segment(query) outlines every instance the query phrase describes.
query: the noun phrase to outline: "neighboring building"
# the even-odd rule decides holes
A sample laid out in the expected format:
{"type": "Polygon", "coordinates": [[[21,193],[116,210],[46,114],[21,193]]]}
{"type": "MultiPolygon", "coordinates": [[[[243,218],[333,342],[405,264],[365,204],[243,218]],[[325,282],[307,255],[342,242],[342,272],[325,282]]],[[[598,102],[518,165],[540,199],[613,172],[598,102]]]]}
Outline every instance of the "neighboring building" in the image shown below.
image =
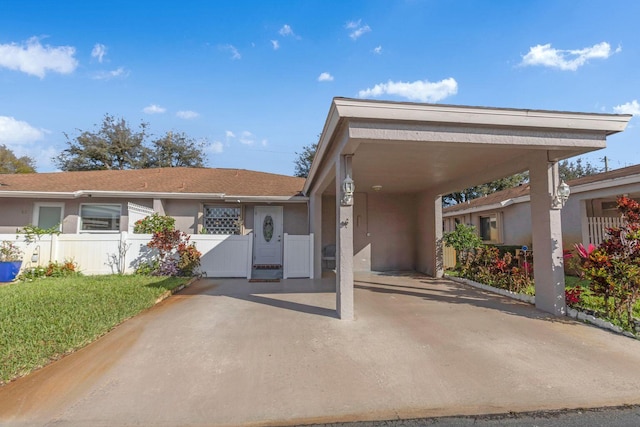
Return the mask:
{"type": "MultiPolygon", "coordinates": [[[[605,228],[620,224],[620,214],[617,209],[617,198],[624,195],[640,201],[640,165],[632,166],[568,181],[572,193],[561,212],[563,242],[564,248],[570,248],[576,243],[599,244],[605,236],[605,228]]],[[[532,245],[532,221],[530,205],[530,185],[524,184],[517,187],[498,192],[463,203],[443,208],[443,226],[445,231],[453,231],[457,223],[462,223],[475,226],[484,242],[499,245],[532,245]]]]}

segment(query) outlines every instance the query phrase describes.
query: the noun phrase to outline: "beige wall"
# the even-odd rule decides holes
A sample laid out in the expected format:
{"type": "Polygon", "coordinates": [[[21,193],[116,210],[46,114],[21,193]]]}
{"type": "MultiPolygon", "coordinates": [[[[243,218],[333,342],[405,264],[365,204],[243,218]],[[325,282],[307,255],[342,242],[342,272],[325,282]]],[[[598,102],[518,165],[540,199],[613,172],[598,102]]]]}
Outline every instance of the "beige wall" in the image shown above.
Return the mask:
{"type": "Polygon", "coordinates": [[[283,232],[292,235],[305,235],[309,234],[308,215],[307,203],[288,203],[283,205],[273,204],[250,204],[244,205],[243,215],[244,219],[244,231],[246,235],[254,230],[254,208],[257,206],[283,206],[283,232]]]}
{"type": "MultiPolygon", "coordinates": [[[[354,254],[354,271],[365,271],[414,270],[416,266],[416,227],[417,213],[415,196],[408,194],[356,193],[353,206],[354,254]]],[[[335,195],[322,197],[322,247],[335,243],[336,231],[335,195]]]]}
{"type": "Polygon", "coordinates": [[[62,225],[62,233],[78,233],[78,215],[81,204],[91,203],[120,204],[122,215],[120,225],[120,231],[126,231],[128,226],[127,202],[132,202],[143,206],[152,207],[152,201],[144,199],[134,199],[123,201],[121,199],[105,198],[93,198],[86,197],[77,199],[38,199],[6,198],[0,201],[0,233],[15,233],[17,229],[33,223],[34,208],[38,202],[47,203],[60,203],[64,204],[64,217],[62,225]]]}

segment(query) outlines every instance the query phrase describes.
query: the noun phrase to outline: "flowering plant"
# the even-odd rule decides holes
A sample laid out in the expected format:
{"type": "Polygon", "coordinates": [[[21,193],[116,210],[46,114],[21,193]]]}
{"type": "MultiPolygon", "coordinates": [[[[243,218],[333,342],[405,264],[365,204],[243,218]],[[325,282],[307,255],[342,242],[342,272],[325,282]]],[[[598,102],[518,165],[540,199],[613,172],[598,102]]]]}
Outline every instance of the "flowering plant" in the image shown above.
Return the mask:
{"type": "Polygon", "coordinates": [[[2,241],[0,244],[0,262],[11,262],[18,261],[22,260],[23,253],[21,249],[16,246],[13,242],[7,241],[2,241]]]}

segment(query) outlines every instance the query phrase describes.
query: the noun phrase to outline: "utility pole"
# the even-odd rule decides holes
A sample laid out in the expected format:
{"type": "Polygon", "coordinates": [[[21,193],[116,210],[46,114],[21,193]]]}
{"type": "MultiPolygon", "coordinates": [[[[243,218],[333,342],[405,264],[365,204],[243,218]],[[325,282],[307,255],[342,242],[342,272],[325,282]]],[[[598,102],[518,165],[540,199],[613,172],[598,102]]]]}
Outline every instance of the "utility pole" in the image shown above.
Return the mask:
{"type": "Polygon", "coordinates": [[[604,156],[603,161],[604,159],[604,171],[607,172],[608,172],[609,168],[608,167],[608,160],[607,156],[604,156]]]}

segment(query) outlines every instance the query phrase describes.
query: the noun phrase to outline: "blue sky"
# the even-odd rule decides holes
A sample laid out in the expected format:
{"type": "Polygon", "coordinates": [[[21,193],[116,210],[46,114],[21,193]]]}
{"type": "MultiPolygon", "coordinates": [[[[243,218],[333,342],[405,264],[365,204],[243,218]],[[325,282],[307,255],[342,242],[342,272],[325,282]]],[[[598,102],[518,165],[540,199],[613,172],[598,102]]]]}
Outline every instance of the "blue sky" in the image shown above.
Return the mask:
{"type": "Polygon", "coordinates": [[[61,1],[0,0],[0,141],[20,155],[34,156],[40,173],[57,169],[50,159],[66,147],[65,132],[73,137],[79,130],[94,130],[106,113],[126,119],[134,129],[143,120],[157,137],[168,131],[182,131],[207,144],[208,166],[242,168],[292,175],[295,152],[318,139],[333,96],[483,106],[635,114],[625,132],[609,138],[608,148],[585,157],[598,166],[606,154],[613,168],[640,163],[640,38],[637,33],[640,2],[634,0],[596,1],[428,1],[424,0],[290,1],[61,1]]]}

